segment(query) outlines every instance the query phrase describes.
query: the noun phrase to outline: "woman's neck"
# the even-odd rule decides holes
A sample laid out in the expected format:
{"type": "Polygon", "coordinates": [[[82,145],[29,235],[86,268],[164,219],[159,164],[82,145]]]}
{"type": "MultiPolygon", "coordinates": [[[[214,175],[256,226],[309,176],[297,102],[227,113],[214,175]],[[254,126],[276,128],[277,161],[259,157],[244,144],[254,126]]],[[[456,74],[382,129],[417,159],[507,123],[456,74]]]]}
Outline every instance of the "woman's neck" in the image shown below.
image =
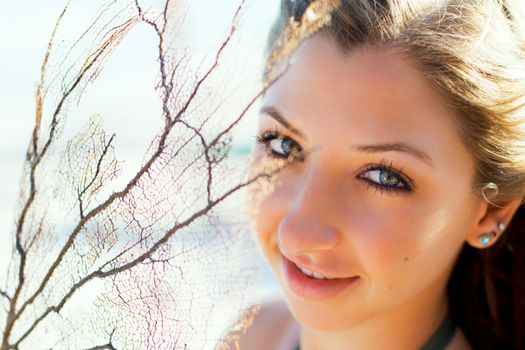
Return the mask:
{"type": "Polygon", "coordinates": [[[439,289],[432,285],[411,301],[377,315],[349,329],[338,331],[323,331],[302,327],[301,332],[301,350],[344,349],[355,349],[380,350],[387,349],[396,350],[419,349],[434,333],[444,319],[448,311],[448,304],[446,290],[442,284],[439,289]]]}

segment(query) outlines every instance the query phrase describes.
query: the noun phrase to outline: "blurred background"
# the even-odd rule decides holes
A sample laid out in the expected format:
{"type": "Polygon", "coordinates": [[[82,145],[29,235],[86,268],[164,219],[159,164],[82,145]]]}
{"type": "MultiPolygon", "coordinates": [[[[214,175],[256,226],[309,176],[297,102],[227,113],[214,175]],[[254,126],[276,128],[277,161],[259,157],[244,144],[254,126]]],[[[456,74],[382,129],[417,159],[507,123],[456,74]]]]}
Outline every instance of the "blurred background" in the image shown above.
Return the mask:
{"type": "MultiPolygon", "coordinates": [[[[35,95],[43,59],[54,24],[66,1],[48,0],[7,1],[1,0],[0,5],[0,192],[0,271],[5,271],[10,257],[20,179],[26,150],[31,135],[35,113],[35,95]]],[[[93,90],[83,98],[78,110],[95,111],[103,116],[105,128],[110,131],[125,127],[125,132],[117,133],[117,147],[121,159],[130,164],[141,162],[144,155],[143,144],[136,142],[138,136],[150,137],[158,131],[158,121],[153,122],[146,116],[159,117],[159,98],[153,89],[158,75],[156,43],[152,38],[150,30],[145,27],[137,27],[130,32],[116,50],[112,53],[94,87],[87,88],[93,90]]],[[[189,53],[197,59],[209,57],[213,46],[225,35],[227,26],[238,4],[239,0],[183,0],[188,9],[184,33],[180,35],[181,45],[190,47],[189,53]]],[[[239,55],[242,59],[225,63],[231,65],[231,74],[238,74],[238,79],[243,79],[243,75],[260,76],[264,61],[264,48],[269,29],[277,13],[279,0],[250,0],[240,23],[238,40],[245,43],[238,46],[246,51],[239,55]]],[[[258,104],[234,131],[233,147],[230,162],[244,163],[254,142],[258,104]]],[[[264,268],[256,288],[262,301],[280,296],[279,289],[268,268],[264,268]]],[[[72,1],[78,9],[67,20],[70,29],[78,22],[79,33],[88,19],[83,16],[82,6],[92,7],[91,1],[72,1]]],[[[234,104],[246,99],[254,92],[241,88],[226,102],[234,104]]],[[[151,1],[151,6],[155,6],[155,1],[151,1]]]]}

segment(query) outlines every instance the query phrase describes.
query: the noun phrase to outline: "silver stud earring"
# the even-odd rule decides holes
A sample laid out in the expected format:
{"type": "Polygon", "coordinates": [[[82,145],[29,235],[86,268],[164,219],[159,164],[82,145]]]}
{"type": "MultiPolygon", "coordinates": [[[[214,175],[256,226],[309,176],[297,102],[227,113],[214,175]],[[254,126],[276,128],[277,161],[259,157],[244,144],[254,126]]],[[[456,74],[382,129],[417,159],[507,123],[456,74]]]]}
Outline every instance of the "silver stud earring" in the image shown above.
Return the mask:
{"type": "Polygon", "coordinates": [[[504,231],[506,227],[504,223],[502,222],[501,221],[498,225],[498,229],[501,231],[504,231]]]}

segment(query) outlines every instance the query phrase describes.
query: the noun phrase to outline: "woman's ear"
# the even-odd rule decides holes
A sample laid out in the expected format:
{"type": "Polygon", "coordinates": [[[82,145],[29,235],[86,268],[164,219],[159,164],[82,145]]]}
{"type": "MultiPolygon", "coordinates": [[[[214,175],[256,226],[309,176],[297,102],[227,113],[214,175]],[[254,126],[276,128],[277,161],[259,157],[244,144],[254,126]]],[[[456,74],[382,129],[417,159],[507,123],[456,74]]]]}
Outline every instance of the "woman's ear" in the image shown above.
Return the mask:
{"type": "Polygon", "coordinates": [[[501,237],[514,215],[518,208],[523,202],[522,197],[502,203],[498,203],[497,205],[484,202],[484,204],[481,208],[479,218],[475,226],[471,231],[466,238],[466,242],[472,246],[481,249],[490,247],[501,237]]]}

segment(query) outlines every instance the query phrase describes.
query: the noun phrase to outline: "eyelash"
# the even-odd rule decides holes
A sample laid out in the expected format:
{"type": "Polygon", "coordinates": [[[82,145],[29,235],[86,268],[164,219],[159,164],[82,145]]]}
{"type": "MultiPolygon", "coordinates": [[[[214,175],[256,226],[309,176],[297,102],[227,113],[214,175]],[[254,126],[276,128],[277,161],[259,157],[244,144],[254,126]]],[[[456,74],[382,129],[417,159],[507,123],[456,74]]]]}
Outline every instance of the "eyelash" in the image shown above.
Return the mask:
{"type": "Polygon", "coordinates": [[[401,193],[410,193],[414,191],[415,187],[414,183],[408,176],[403,173],[402,169],[398,169],[394,167],[392,162],[387,162],[386,160],[382,160],[379,164],[371,164],[366,166],[366,170],[363,172],[366,173],[372,171],[382,170],[389,174],[395,176],[402,183],[402,187],[383,185],[381,185],[371,180],[366,178],[360,177],[359,178],[365,181],[368,186],[373,188],[383,194],[393,195],[401,193]]]}
{"type": "Polygon", "coordinates": [[[287,159],[288,157],[273,151],[270,146],[270,142],[275,139],[283,139],[281,140],[287,139],[292,140],[293,144],[298,146],[300,155],[298,160],[302,161],[304,160],[304,156],[302,152],[302,149],[296,141],[291,138],[280,133],[277,128],[273,129],[269,129],[260,131],[256,138],[256,142],[264,146],[267,153],[270,157],[281,159],[287,159]]]}
{"type": "MultiPolygon", "coordinates": [[[[410,193],[414,191],[415,187],[414,183],[408,176],[403,173],[402,169],[398,169],[393,166],[392,162],[387,162],[386,160],[382,160],[379,164],[370,164],[366,166],[366,170],[362,174],[372,171],[380,170],[396,177],[402,183],[402,187],[394,186],[382,185],[360,175],[358,178],[364,181],[368,187],[380,192],[381,194],[394,195],[402,193],[410,193]]],[[[299,160],[304,162],[304,157],[301,146],[293,139],[280,133],[277,128],[273,129],[261,130],[256,137],[257,143],[263,145],[268,156],[273,158],[286,159],[287,157],[272,150],[270,146],[270,142],[275,139],[286,139],[290,140],[299,148],[300,154],[299,160]]]]}

